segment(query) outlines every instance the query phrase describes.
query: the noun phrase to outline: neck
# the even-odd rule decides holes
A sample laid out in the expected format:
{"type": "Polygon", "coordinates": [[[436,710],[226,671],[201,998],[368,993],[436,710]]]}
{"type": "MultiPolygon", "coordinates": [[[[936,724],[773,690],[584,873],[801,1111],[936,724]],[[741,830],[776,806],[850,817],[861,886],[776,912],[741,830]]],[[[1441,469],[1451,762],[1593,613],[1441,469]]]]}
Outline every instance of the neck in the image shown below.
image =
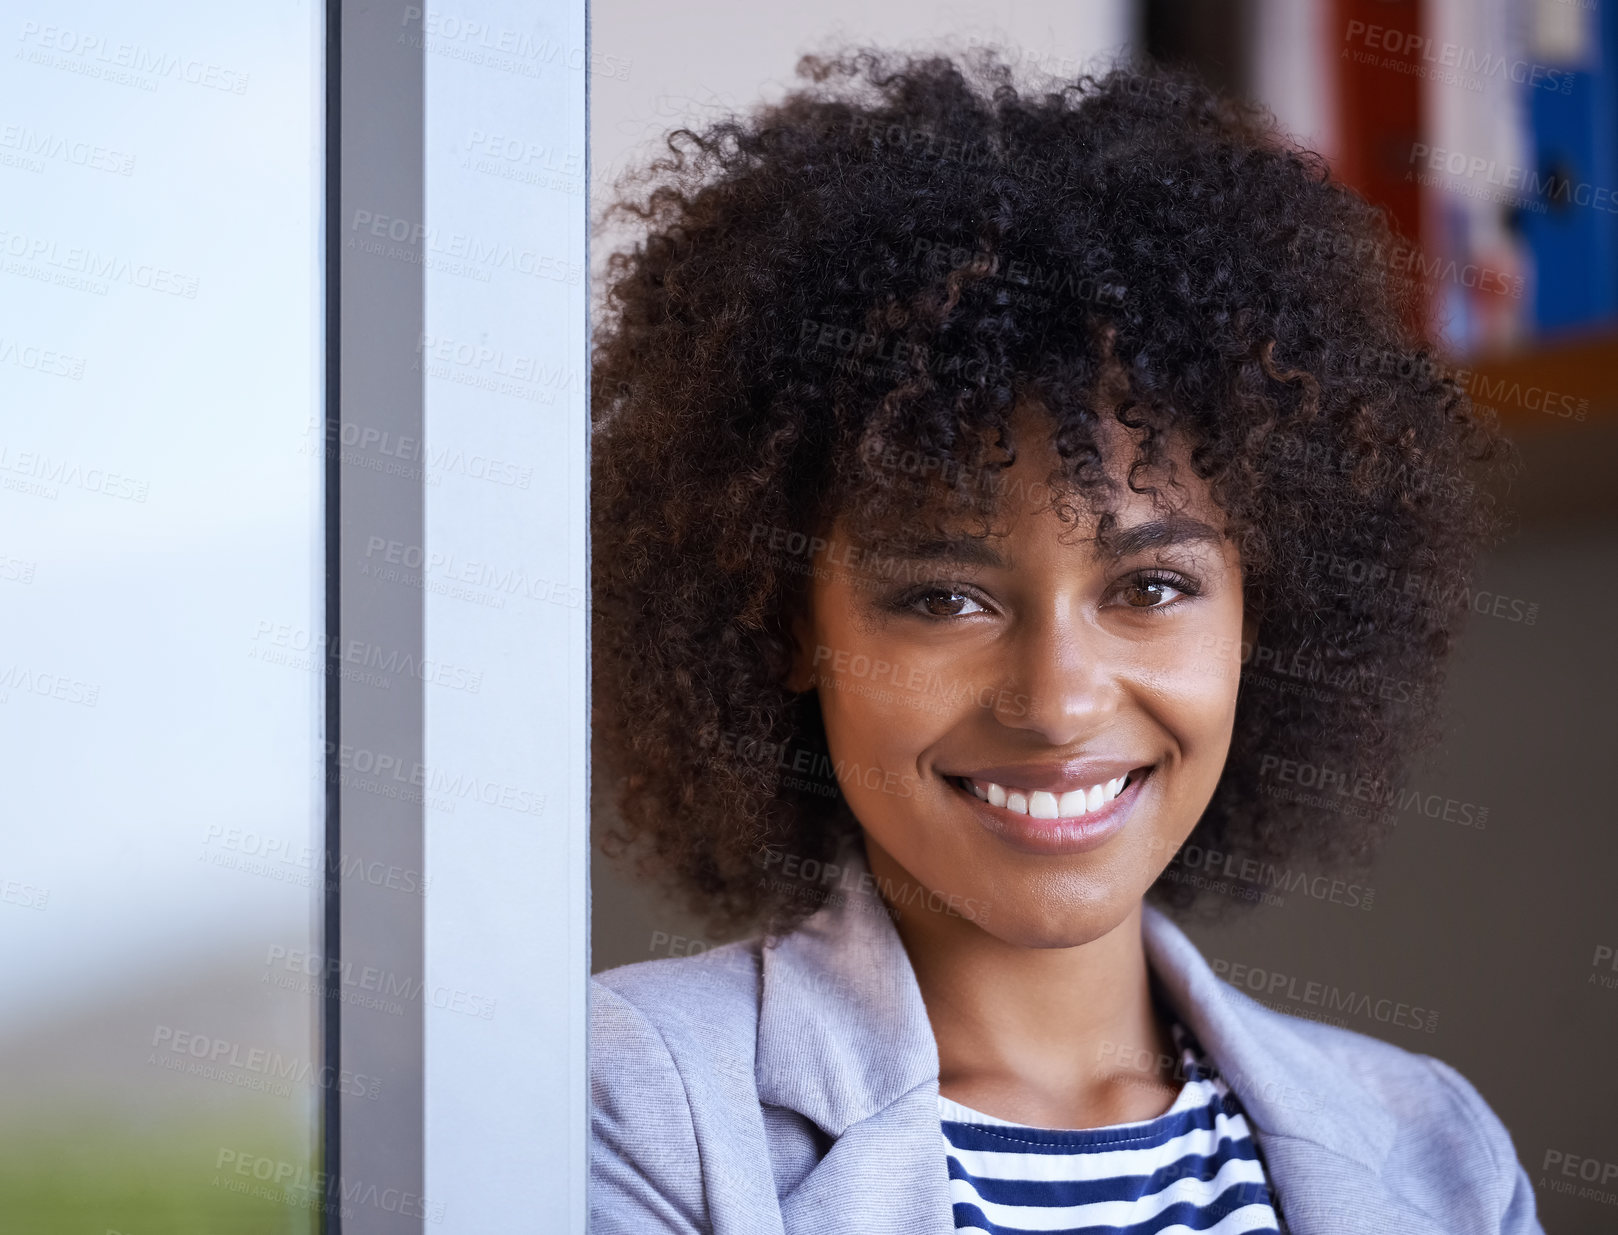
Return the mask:
{"type": "MultiPolygon", "coordinates": [[[[1022,946],[994,936],[973,921],[946,913],[908,907],[895,909],[895,926],[909,957],[933,1029],[940,1060],[940,1093],[997,1117],[1049,1127],[1093,1127],[1154,1117],[1171,1106],[1181,1083],[1165,1017],[1153,1000],[1138,901],[1127,917],[1104,935],[1075,946],[1022,946]]],[[[879,887],[905,894],[915,881],[868,835],[865,848],[879,887]]],[[[924,904],[927,898],[896,895],[891,900],[902,907],[924,904]]]]}

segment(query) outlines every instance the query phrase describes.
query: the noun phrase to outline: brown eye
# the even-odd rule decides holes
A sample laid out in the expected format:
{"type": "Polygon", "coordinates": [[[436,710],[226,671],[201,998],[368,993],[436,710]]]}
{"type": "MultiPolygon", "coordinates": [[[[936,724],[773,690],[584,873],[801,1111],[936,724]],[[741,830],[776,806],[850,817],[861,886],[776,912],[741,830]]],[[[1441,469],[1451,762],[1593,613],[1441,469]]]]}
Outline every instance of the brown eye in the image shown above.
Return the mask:
{"type": "Polygon", "coordinates": [[[1136,581],[1126,586],[1123,592],[1124,602],[1132,607],[1148,608],[1161,606],[1179,595],[1179,590],[1168,583],[1161,580],[1146,579],[1136,581]]]}
{"type": "Polygon", "coordinates": [[[925,611],[928,617],[960,617],[964,605],[977,605],[975,600],[958,592],[928,592],[922,596],[917,597],[916,601],[925,611]]]}
{"type": "Polygon", "coordinates": [[[882,597],[876,602],[883,611],[902,617],[944,623],[957,619],[996,613],[992,600],[979,600],[961,586],[932,582],[911,587],[890,597],[882,597]]]}
{"type": "Polygon", "coordinates": [[[883,608],[912,617],[927,618],[947,623],[950,618],[967,617],[989,612],[987,606],[955,588],[917,588],[882,604],[883,608]]]}

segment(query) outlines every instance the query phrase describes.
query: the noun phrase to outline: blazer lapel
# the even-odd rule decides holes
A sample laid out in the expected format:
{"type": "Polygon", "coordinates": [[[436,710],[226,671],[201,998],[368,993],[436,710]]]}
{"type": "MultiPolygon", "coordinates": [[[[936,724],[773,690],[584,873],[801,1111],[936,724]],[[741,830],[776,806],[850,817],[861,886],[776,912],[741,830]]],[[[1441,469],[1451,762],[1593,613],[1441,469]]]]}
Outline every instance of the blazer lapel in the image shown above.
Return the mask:
{"type": "Polygon", "coordinates": [[[954,1231],[945,1150],[937,1109],[938,1063],[936,1043],[909,959],[871,877],[857,837],[840,854],[841,876],[832,900],[792,933],[764,950],[755,1079],[760,1101],[799,1111],[835,1140],[828,1152],[780,1204],[787,1235],[847,1231],[871,1235],[950,1235],[954,1231]]]}
{"type": "Polygon", "coordinates": [[[1314,1141],[1290,1136],[1256,1133],[1285,1233],[1298,1235],[1454,1235],[1454,1228],[1419,1210],[1407,1206],[1388,1191],[1380,1175],[1361,1164],[1314,1141]]]}
{"type": "Polygon", "coordinates": [[[1434,1217],[1406,1206],[1387,1189],[1382,1172],[1397,1133],[1396,1120],[1339,1060],[1327,1055],[1301,1031],[1298,1021],[1259,1004],[1216,976],[1194,943],[1162,911],[1149,904],[1143,907],[1143,941],[1150,967],[1170,1006],[1194,1034],[1243,1108],[1262,1156],[1287,1229],[1295,1235],[1446,1235],[1434,1217]]]}
{"type": "Polygon", "coordinates": [[[873,1115],[849,1126],[808,1176],[781,1203],[782,1224],[787,1235],[824,1235],[828,1231],[857,1232],[861,1235],[954,1235],[945,1149],[939,1122],[936,1080],[909,1091],[873,1115]]]}

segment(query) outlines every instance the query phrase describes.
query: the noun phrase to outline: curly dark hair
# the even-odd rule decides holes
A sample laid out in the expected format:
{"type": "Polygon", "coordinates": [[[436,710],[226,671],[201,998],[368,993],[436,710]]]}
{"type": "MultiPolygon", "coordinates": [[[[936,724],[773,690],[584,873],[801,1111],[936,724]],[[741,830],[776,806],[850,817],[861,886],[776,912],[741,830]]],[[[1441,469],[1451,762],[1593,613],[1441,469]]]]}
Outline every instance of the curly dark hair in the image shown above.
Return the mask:
{"type": "Polygon", "coordinates": [[[600,225],[621,219],[644,231],[608,261],[592,359],[594,753],[620,816],[606,834],[609,851],[675,890],[716,929],[788,930],[818,903],[763,878],[759,854],[772,850],[826,862],[857,823],[834,786],[803,792],[787,753],[826,749],[816,695],[789,691],[790,618],[807,599],[809,547],[838,516],[874,528],[936,508],[988,517],[1015,445],[1008,420],[1028,400],[1055,419],[1060,488],[1110,519],[1095,429],[1104,415],[1140,431],[1130,487],[1182,436],[1241,550],[1246,602],[1261,632],[1245,656],[1230,757],[1211,803],[1150,894],[1181,909],[1209,899],[1188,852],[1343,869],[1368,862],[1391,816],[1323,809],[1277,791],[1276,767],[1307,767],[1345,802],[1389,801],[1414,752],[1435,738],[1442,666],[1465,608],[1475,552],[1504,526],[1484,485],[1509,448],[1444,367],[1421,325],[1421,299],[1386,216],[1332,178],[1323,160],[1287,141],[1261,109],[1216,95],[1189,75],[1145,64],[1028,88],[991,49],[951,55],[860,49],[800,60],[801,86],[778,103],[667,136],[667,151],[625,179],[600,225]]]}

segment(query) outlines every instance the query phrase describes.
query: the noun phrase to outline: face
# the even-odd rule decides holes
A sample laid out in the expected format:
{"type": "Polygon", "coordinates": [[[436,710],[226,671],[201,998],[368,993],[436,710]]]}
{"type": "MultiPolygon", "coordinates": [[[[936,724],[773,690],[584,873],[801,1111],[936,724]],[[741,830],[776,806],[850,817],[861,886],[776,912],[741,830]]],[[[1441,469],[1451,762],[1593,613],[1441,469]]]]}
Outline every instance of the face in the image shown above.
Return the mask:
{"type": "MultiPolygon", "coordinates": [[[[1183,442],[1178,449],[1177,490],[1155,474],[1160,499],[1119,486],[1116,528],[1098,545],[1093,514],[1065,523],[1052,507],[1048,478],[1058,462],[1044,415],[1024,408],[1016,425],[1019,460],[1006,471],[991,536],[903,536],[876,542],[839,523],[826,535],[806,608],[794,624],[799,653],[790,684],[817,690],[839,786],[864,830],[873,867],[894,866],[952,912],[1016,946],[1068,947],[1101,937],[1128,917],[1190,831],[1212,796],[1228,752],[1235,709],[1244,626],[1241,568],[1217,507],[1190,470],[1183,442]]],[[[1133,441],[1110,419],[1099,443],[1110,474],[1120,479],[1133,441]]]]}

